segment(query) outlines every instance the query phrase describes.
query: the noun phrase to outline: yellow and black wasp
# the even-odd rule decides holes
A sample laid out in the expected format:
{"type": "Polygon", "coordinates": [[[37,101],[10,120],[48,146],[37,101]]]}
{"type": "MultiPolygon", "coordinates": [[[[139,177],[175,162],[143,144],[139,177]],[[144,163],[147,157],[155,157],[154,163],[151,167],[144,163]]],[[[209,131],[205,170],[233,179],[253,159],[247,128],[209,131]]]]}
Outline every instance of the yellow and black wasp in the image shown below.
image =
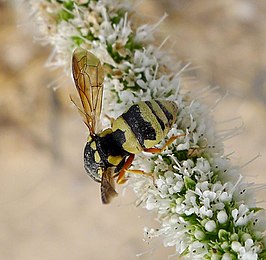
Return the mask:
{"type": "Polygon", "coordinates": [[[73,78],[81,101],[81,106],[79,106],[72,100],[75,104],[83,117],[85,123],[90,131],[84,151],[84,166],[88,175],[97,182],[101,183],[101,197],[104,204],[109,203],[112,198],[117,195],[114,186],[114,178],[117,178],[117,183],[125,183],[125,172],[144,173],[142,170],[128,170],[134,159],[135,154],[142,152],[160,153],[163,149],[174,141],[178,136],[171,137],[162,148],[155,148],[154,146],[164,139],[167,134],[176,120],[178,108],[175,102],[163,100],[159,100],[143,101],[132,105],[129,109],[116,119],[112,121],[111,127],[103,131],[99,130],[98,122],[101,114],[103,89],[104,71],[98,58],[91,53],[81,48],[76,48],[73,54],[72,65],[73,78]]]}

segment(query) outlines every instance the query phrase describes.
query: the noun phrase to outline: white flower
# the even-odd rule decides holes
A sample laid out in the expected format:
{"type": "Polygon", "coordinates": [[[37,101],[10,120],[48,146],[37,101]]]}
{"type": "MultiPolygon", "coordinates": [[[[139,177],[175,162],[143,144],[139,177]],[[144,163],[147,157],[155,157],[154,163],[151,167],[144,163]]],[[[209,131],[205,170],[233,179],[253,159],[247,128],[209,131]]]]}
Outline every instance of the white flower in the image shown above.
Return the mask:
{"type": "Polygon", "coordinates": [[[217,218],[220,224],[223,224],[227,222],[228,218],[228,216],[226,212],[224,211],[220,211],[219,213],[218,211],[217,218]]]}
{"type": "Polygon", "coordinates": [[[265,211],[261,209],[262,210],[260,210],[255,213],[254,214],[252,220],[252,224],[254,229],[258,231],[260,230],[260,231],[264,230],[265,232],[266,228],[266,216],[265,211]]]}
{"type": "Polygon", "coordinates": [[[208,232],[212,232],[216,229],[216,225],[215,221],[211,220],[207,222],[206,221],[205,228],[208,232]]]}
{"type": "Polygon", "coordinates": [[[232,260],[233,258],[233,257],[230,253],[227,253],[223,254],[223,255],[221,259],[222,260],[232,260]]]}
{"type": "Polygon", "coordinates": [[[191,252],[191,257],[193,257],[193,259],[202,259],[202,258],[206,253],[207,255],[207,247],[204,243],[197,241],[193,242],[189,247],[191,252]]]}
{"type": "Polygon", "coordinates": [[[241,245],[238,241],[233,241],[231,245],[232,250],[236,251],[234,252],[239,252],[242,246],[241,245]]]}
{"type": "MultiPolygon", "coordinates": [[[[153,178],[142,175],[129,175],[129,184],[135,192],[138,198],[138,203],[147,209],[155,211],[160,224],[158,229],[145,229],[146,238],[163,237],[165,246],[175,246],[177,253],[187,255],[195,259],[203,259],[206,255],[212,259],[221,259],[225,260],[234,259],[236,253],[239,259],[256,259],[265,247],[263,232],[266,228],[264,212],[256,207],[253,191],[243,180],[239,167],[232,166],[229,158],[223,155],[223,145],[222,140],[233,133],[229,132],[225,135],[217,134],[210,113],[210,108],[200,103],[200,98],[210,91],[209,87],[187,93],[181,93],[180,73],[176,73],[174,61],[160,49],[151,44],[154,30],[166,15],[154,25],[133,25],[134,21],[130,19],[132,5],[130,1],[121,0],[85,1],[67,1],[68,8],[65,1],[31,0],[32,11],[41,30],[42,42],[52,44],[54,49],[46,65],[57,67],[63,67],[66,73],[70,75],[70,60],[74,47],[80,46],[93,52],[107,67],[105,82],[104,101],[103,114],[116,118],[132,104],[139,101],[159,98],[176,101],[179,109],[176,123],[166,136],[169,138],[174,135],[185,134],[168,147],[159,155],[142,154],[137,156],[133,163],[134,169],[141,169],[149,173],[153,172],[153,178]],[[230,222],[226,229],[221,229],[230,222]],[[209,232],[213,235],[208,236],[209,232]]],[[[108,119],[103,122],[103,126],[109,126],[108,119]]]]}
{"type": "Polygon", "coordinates": [[[201,214],[201,217],[207,217],[211,218],[213,215],[213,211],[210,209],[207,208],[209,207],[203,206],[199,209],[199,213],[201,214]]]}
{"type": "Polygon", "coordinates": [[[253,214],[249,212],[249,208],[243,204],[242,203],[239,207],[239,209],[236,209],[232,210],[232,214],[234,221],[234,222],[236,225],[237,226],[241,226],[246,225],[251,218],[252,218],[253,214]]]}

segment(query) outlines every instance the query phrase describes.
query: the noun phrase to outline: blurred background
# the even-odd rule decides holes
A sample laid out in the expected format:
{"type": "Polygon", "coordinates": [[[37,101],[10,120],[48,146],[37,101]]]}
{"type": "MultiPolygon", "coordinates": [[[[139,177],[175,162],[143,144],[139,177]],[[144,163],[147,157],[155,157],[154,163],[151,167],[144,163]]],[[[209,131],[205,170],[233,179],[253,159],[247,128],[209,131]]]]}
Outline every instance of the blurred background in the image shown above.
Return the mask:
{"type": "MultiPolygon", "coordinates": [[[[0,242],[0,259],[16,260],[43,259],[49,260],[62,259],[100,259],[165,259],[175,252],[173,248],[164,249],[157,240],[149,244],[142,241],[144,226],[156,226],[153,215],[134,205],[135,196],[128,188],[125,192],[120,188],[120,195],[111,205],[103,206],[100,201],[99,186],[86,176],[83,169],[82,156],[87,132],[78,114],[69,101],[69,94],[74,92],[73,84],[70,79],[66,78],[63,71],[53,71],[43,67],[51,51],[50,46],[40,46],[41,41],[35,41],[27,25],[31,21],[18,19],[18,14],[8,1],[0,1],[0,101],[0,242]]],[[[234,163],[243,167],[242,171],[250,182],[260,184],[265,183],[266,153],[266,49],[265,44],[266,32],[266,2],[259,0],[248,1],[240,0],[210,1],[182,0],[152,1],[146,0],[137,6],[139,12],[150,15],[151,19],[156,19],[166,12],[170,15],[161,26],[159,32],[162,39],[170,34],[170,42],[177,58],[183,64],[191,62],[194,69],[187,72],[186,77],[195,81],[199,89],[209,85],[221,87],[216,91],[222,96],[228,93],[214,112],[215,121],[221,122],[234,118],[238,119],[222,126],[231,127],[244,125],[243,133],[225,143],[226,153],[236,152],[231,156],[234,163]],[[262,155],[251,163],[244,165],[258,154],[262,155]]],[[[264,199],[266,194],[265,189],[257,193],[258,206],[266,206],[264,199]]]]}

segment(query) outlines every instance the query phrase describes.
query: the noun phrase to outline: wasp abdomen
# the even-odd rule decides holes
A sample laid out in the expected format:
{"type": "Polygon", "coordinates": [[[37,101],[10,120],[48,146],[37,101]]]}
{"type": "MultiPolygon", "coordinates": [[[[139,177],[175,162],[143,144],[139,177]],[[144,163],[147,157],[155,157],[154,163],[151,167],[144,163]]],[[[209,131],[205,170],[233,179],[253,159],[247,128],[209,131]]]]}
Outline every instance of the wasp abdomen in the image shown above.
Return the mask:
{"type": "Polygon", "coordinates": [[[113,123],[112,129],[114,137],[119,144],[119,141],[124,150],[130,153],[136,154],[142,151],[146,148],[150,148],[157,144],[166,136],[176,119],[177,111],[177,106],[174,102],[170,101],[161,101],[155,100],[153,101],[148,101],[140,102],[131,106],[128,110],[116,119],[113,123]],[[119,129],[119,133],[117,132],[119,129]]]}

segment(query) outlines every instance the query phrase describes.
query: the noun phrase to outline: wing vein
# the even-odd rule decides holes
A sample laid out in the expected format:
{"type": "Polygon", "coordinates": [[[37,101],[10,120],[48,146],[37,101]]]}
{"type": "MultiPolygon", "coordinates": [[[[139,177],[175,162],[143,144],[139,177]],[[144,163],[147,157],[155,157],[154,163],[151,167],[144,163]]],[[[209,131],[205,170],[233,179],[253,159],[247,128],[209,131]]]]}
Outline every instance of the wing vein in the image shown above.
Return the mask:
{"type": "Polygon", "coordinates": [[[104,72],[99,59],[94,55],[86,50],[79,47],[74,51],[72,61],[72,71],[74,80],[79,96],[81,106],[78,106],[76,102],[71,98],[72,102],[75,104],[79,111],[82,115],[85,123],[88,127],[91,134],[95,134],[98,130],[98,122],[100,118],[102,106],[103,84],[104,76],[104,72]]]}

